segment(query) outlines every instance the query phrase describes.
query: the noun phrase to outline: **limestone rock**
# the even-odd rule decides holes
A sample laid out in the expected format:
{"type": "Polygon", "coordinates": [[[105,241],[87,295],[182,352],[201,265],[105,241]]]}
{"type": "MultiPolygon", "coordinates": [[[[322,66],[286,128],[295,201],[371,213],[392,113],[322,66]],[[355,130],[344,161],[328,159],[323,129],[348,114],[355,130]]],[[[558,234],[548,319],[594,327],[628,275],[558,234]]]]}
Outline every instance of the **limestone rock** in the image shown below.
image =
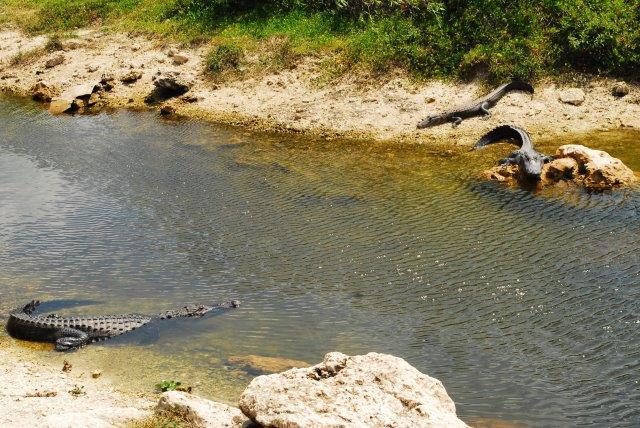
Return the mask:
{"type": "Polygon", "coordinates": [[[96,88],[96,84],[92,83],[87,83],[85,84],[78,85],[67,90],[60,96],[63,98],[71,99],[80,98],[89,98],[96,88]]]}
{"type": "Polygon", "coordinates": [[[570,88],[563,91],[559,94],[559,98],[563,103],[570,104],[575,106],[579,106],[583,103],[585,99],[585,95],[584,91],[578,88],[570,88]]]}
{"type": "Polygon", "coordinates": [[[74,100],[65,98],[53,98],[49,106],[49,110],[53,115],[61,114],[72,109],[72,104],[74,100]]]}
{"type": "Polygon", "coordinates": [[[188,62],[189,60],[190,59],[186,56],[181,54],[174,54],[172,58],[173,64],[176,65],[182,65],[188,62]]]}
{"type": "Polygon", "coordinates": [[[306,362],[298,360],[272,357],[268,357],[256,355],[248,355],[244,356],[230,356],[227,360],[230,365],[238,366],[246,370],[264,373],[276,373],[295,368],[299,368],[308,366],[310,365],[306,362]]]}
{"type": "Polygon", "coordinates": [[[62,54],[59,54],[45,62],[45,68],[49,69],[54,67],[63,63],[65,58],[62,54]]]}
{"type": "Polygon", "coordinates": [[[156,409],[161,412],[166,412],[181,417],[191,424],[190,426],[200,427],[231,428],[238,428],[243,426],[247,419],[238,408],[204,399],[184,392],[176,391],[169,391],[162,394],[156,409]]]}
{"type": "Polygon", "coordinates": [[[165,73],[154,77],[153,82],[155,87],[153,91],[145,98],[145,102],[152,104],[161,102],[170,98],[180,96],[188,92],[193,84],[192,79],[181,75],[177,73],[165,73]]]}
{"type": "Polygon", "coordinates": [[[554,160],[544,166],[542,174],[541,174],[543,185],[550,185],[562,180],[570,180],[577,176],[579,169],[579,164],[574,158],[562,158],[554,159],[554,160]]]}
{"type": "Polygon", "coordinates": [[[454,403],[448,395],[441,382],[420,372],[402,359],[389,355],[373,353],[362,356],[349,356],[335,352],[326,355],[323,362],[315,366],[290,370],[283,373],[256,377],[247,387],[240,398],[239,405],[242,411],[254,421],[264,426],[277,428],[312,427],[467,427],[465,423],[457,418],[454,403]]]}
{"type": "Polygon", "coordinates": [[[58,89],[44,82],[40,81],[31,87],[30,91],[32,99],[37,101],[44,102],[50,102],[52,98],[58,95],[58,89]]]}
{"type": "Polygon", "coordinates": [[[613,96],[618,97],[623,97],[629,94],[630,90],[629,86],[624,82],[620,81],[615,83],[612,89],[612,92],[613,96]]]}
{"type": "Polygon", "coordinates": [[[616,188],[630,185],[636,183],[638,180],[633,171],[616,158],[603,151],[591,149],[581,145],[570,144],[559,147],[556,152],[556,157],[560,158],[567,157],[575,159],[579,165],[580,171],[584,173],[583,183],[586,188],[591,189],[600,190],[616,188]]]}
{"type": "Polygon", "coordinates": [[[128,73],[127,73],[120,77],[120,81],[124,83],[129,83],[127,84],[133,83],[140,79],[142,76],[142,72],[135,70],[133,70],[128,73]]]}

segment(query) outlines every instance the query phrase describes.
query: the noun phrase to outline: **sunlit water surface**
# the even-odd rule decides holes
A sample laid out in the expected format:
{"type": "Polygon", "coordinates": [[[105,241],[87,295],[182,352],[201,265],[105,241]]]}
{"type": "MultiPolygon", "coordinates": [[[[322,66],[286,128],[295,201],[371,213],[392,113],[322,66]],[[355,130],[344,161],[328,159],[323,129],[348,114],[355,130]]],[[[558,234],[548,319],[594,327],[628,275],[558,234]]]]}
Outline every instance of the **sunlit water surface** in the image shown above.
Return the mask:
{"type": "MultiPolygon", "coordinates": [[[[150,390],[160,379],[177,379],[209,397],[233,402],[254,374],[228,363],[229,356],[255,355],[284,357],[317,363],[328,350],[352,354],[379,351],[403,357],[419,369],[443,381],[464,420],[499,419],[530,426],[640,425],[640,194],[635,190],[596,195],[563,188],[535,195],[476,181],[475,175],[511,149],[501,146],[476,154],[465,149],[314,141],[286,136],[253,135],[203,124],[161,122],[151,114],[129,113],[53,117],[29,103],[0,99],[0,309],[3,314],[30,299],[86,301],[84,306],[60,307],[58,313],[153,313],[187,303],[204,303],[236,298],[244,302],[240,310],[198,320],[166,322],[131,336],[93,345],[70,356],[34,349],[35,359],[69,359],[101,369],[134,390],[150,390]]],[[[562,143],[580,142],[609,151],[640,171],[640,133],[616,132],[539,143],[549,153],[562,143]]]]}

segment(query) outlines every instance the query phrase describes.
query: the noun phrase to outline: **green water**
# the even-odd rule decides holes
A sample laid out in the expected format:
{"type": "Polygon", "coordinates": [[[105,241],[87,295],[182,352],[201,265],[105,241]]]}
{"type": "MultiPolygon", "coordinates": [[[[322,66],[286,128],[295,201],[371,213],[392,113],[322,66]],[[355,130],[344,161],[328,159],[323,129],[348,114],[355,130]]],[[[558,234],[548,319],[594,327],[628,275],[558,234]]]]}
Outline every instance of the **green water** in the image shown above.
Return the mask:
{"type": "MultiPolygon", "coordinates": [[[[318,362],[326,352],[337,350],[350,354],[380,351],[403,357],[422,371],[442,380],[465,421],[488,417],[535,426],[640,425],[639,352],[640,200],[637,189],[597,195],[570,189],[549,190],[537,195],[477,181],[475,177],[511,149],[500,146],[478,153],[456,146],[400,145],[312,140],[300,137],[259,135],[192,122],[161,122],[153,114],[129,113],[53,117],[29,103],[0,99],[0,286],[3,292],[2,314],[32,298],[64,302],[49,305],[59,313],[153,313],[183,304],[239,299],[244,303],[238,311],[204,319],[170,322],[111,341],[95,344],[69,356],[34,349],[34,357],[57,363],[72,358],[77,365],[100,368],[124,388],[147,392],[160,379],[179,379],[207,397],[233,402],[254,374],[226,361],[230,356],[263,355],[318,362]]],[[[608,151],[640,171],[640,133],[618,131],[537,143],[542,150],[550,153],[560,144],[578,142],[608,151]]]]}

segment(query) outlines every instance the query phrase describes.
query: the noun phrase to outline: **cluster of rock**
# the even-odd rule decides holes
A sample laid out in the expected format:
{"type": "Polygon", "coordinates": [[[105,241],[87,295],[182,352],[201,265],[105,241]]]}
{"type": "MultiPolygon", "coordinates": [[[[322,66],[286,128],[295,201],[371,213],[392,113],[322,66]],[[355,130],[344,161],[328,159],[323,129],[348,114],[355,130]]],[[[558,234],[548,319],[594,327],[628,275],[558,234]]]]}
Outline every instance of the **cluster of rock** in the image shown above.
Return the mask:
{"type": "MultiPolygon", "coordinates": [[[[638,182],[638,178],[635,173],[618,159],[613,157],[606,152],[592,149],[581,145],[570,144],[561,146],[557,150],[553,160],[544,166],[540,181],[536,184],[538,188],[548,187],[561,183],[572,183],[590,190],[607,190],[630,186],[638,182]]],[[[507,165],[505,166],[497,166],[483,172],[482,176],[486,179],[503,183],[514,186],[521,184],[523,180],[517,165],[507,165]]]]}
{"type": "MultiPolygon", "coordinates": [[[[125,85],[132,85],[142,78],[142,71],[132,70],[117,78],[110,74],[103,75],[100,80],[94,83],[82,84],[68,89],[62,92],[55,86],[43,81],[37,82],[30,90],[31,97],[35,100],[49,104],[49,111],[53,114],[96,111],[104,106],[106,93],[111,91],[118,81],[125,85]]],[[[154,88],[145,99],[146,103],[152,105],[158,104],[175,97],[181,96],[184,102],[196,102],[198,98],[192,95],[185,95],[193,85],[193,79],[183,76],[178,72],[168,72],[166,73],[159,73],[152,78],[154,88]]],[[[167,110],[173,113],[173,109],[165,106],[160,110],[165,114],[167,110]]]]}
{"type": "MultiPolygon", "coordinates": [[[[558,98],[562,103],[578,106],[582,105],[584,103],[586,96],[585,92],[579,88],[568,88],[558,93],[558,98]]],[[[611,94],[616,98],[620,98],[624,97],[630,93],[630,88],[628,84],[623,81],[617,81],[613,86],[611,90],[611,94]]]]}
{"type": "Polygon", "coordinates": [[[455,405],[440,381],[422,373],[400,358],[378,353],[356,356],[334,352],[326,355],[323,362],[314,366],[291,369],[282,373],[256,377],[240,396],[238,408],[210,401],[182,392],[172,391],[163,394],[157,407],[158,411],[177,415],[197,427],[247,427],[253,423],[262,426],[278,428],[315,427],[468,427],[456,415],[455,405]]]}

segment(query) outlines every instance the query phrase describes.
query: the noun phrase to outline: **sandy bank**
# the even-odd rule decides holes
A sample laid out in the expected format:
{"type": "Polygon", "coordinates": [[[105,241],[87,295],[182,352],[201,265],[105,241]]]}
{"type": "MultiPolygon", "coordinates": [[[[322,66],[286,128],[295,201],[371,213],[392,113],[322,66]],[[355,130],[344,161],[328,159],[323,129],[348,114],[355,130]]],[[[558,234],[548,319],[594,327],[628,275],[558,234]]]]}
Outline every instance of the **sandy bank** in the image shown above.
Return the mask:
{"type": "Polygon", "coordinates": [[[106,106],[138,108],[145,107],[143,99],[153,88],[152,78],[160,72],[175,71],[195,82],[188,94],[198,97],[190,102],[176,98],[168,101],[178,114],[218,122],[247,126],[259,130],[302,132],[324,136],[340,136],[388,140],[425,142],[444,139],[466,144],[473,142],[480,135],[498,124],[511,123],[524,127],[535,137],[626,127],[640,129],[640,85],[630,84],[630,94],[617,99],[611,92],[616,81],[609,79],[586,79],[579,87],[584,93],[584,102],[578,106],[561,102],[558,97],[566,88],[550,82],[537,82],[535,95],[515,93],[508,95],[492,111],[494,116],[488,120],[477,118],[468,120],[455,129],[448,125],[418,131],[414,126],[421,118],[482,96],[487,91],[476,84],[455,84],[435,81],[419,84],[400,77],[377,83],[343,79],[325,84],[319,59],[304,59],[294,69],[264,74],[256,77],[244,76],[241,80],[216,84],[202,75],[204,58],[209,48],[205,46],[187,48],[140,36],[108,33],[99,29],[81,30],[63,44],[64,51],[46,52],[42,49],[48,40],[46,36],[28,37],[11,28],[6,28],[0,32],[0,91],[26,95],[35,83],[42,81],[57,88],[61,93],[83,84],[98,82],[103,74],[112,74],[116,79],[113,89],[104,96],[106,106]],[[131,71],[139,71],[143,75],[138,81],[125,84],[118,79],[131,71]],[[187,61],[178,65],[169,51],[183,55],[187,61]],[[49,68],[45,64],[61,55],[62,62],[49,68]]]}
{"type": "Polygon", "coordinates": [[[0,424],[4,427],[24,427],[28,426],[49,427],[74,427],[83,426],[102,427],[125,424],[129,420],[145,418],[148,414],[154,403],[148,399],[123,393],[117,389],[103,376],[93,379],[90,371],[75,367],[64,373],[61,367],[35,364],[30,354],[34,351],[14,346],[10,339],[3,338],[0,342],[0,416],[0,424]]]}

